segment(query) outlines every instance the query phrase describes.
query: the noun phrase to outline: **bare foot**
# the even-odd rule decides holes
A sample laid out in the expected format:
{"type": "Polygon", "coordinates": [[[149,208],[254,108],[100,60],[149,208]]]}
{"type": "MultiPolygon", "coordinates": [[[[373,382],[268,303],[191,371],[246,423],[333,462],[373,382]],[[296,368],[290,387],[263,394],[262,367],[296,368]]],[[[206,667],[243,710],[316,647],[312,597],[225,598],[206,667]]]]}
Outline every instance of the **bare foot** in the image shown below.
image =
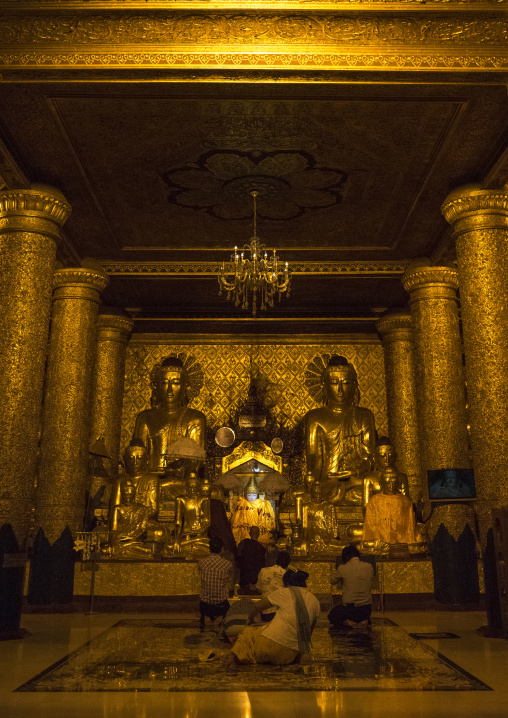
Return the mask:
{"type": "Polygon", "coordinates": [[[367,620],[360,622],[354,622],[348,619],[344,623],[349,627],[355,629],[364,629],[368,627],[368,622],[367,620]]]}

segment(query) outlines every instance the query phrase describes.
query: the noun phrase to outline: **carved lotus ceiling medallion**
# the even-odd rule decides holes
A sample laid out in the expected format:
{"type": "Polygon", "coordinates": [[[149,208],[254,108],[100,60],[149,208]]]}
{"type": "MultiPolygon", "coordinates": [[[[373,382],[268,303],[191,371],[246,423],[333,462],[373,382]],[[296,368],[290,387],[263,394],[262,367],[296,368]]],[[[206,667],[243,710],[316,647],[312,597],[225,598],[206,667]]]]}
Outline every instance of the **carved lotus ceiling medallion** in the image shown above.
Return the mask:
{"type": "Polygon", "coordinates": [[[296,218],[310,211],[340,204],[348,174],[341,170],[323,166],[310,154],[304,151],[242,152],[230,150],[213,150],[202,155],[196,162],[164,173],[163,178],[169,188],[168,201],[173,204],[204,212],[222,220],[236,220],[249,218],[252,213],[251,191],[258,192],[258,214],[260,218],[271,220],[286,220],[296,218]]]}

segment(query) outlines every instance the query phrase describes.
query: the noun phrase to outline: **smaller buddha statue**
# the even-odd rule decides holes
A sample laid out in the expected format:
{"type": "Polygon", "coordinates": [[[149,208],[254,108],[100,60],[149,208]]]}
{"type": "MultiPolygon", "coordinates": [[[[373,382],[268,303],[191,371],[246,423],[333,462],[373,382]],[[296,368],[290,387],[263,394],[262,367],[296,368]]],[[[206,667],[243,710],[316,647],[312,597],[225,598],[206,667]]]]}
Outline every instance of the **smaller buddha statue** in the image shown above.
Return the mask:
{"type": "Polygon", "coordinates": [[[113,512],[111,528],[111,541],[112,555],[116,558],[132,558],[147,557],[152,554],[151,548],[145,545],[142,540],[149,525],[150,508],[144,504],[135,502],[137,487],[131,478],[125,476],[120,484],[120,499],[113,512]]]}
{"type": "Polygon", "coordinates": [[[135,488],[135,493],[134,502],[138,504],[144,504],[149,510],[149,519],[155,519],[158,509],[158,479],[157,475],[147,472],[148,453],[142,441],[133,439],[129,445],[125,450],[123,458],[126,474],[121,474],[116,480],[113,485],[111,500],[112,513],[116,505],[120,503],[121,486],[122,480],[128,477],[135,488]]]}
{"type": "Polygon", "coordinates": [[[296,514],[297,526],[301,527],[298,553],[336,554],[341,546],[336,538],[337,530],[334,507],[323,495],[323,489],[320,483],[316,483],[312,486],[311,497],[307,499],[301,495],[296,498],[296,514]]]}
{"type": "Polygon", "coordinates": [[[210,500],[208,495],[203,495],[200,491],[200,483],[195,474],[191,473],[186,483],[186,493],[177,497],[175,511],[175,539],[172,546],[167,546],[165,553],[179,554],[183,553],[208,552],[208,530],[210,526],[210,500]]]}
{"type": "Polygon", "coordinates": [[[364,552],[377,553],[388,553],[389,546],[395,544],[407,544],[411,553],[418,553],[426,550],[425,540],[421,526],[416,524],[415,516],[410,498],[399,491],[398,472],[392,467],[388,467],[383,473],[381,479],[381,490],[372,496],[366,508],[362,537],[361,547],[364,552]]]}
{"type": "Polygon", "coordinates": [[[237,544],[245,538],[250,538],[250,527],[257,526],[260,531],[259,542],[266,545],[271,541],[272,537],[270,533],[276,526],[275,513],[269,501],[264,499],[259,499],[259,491],[254,477],[252,476],[244,491],[244,496],[240,496],[234,509],[231,521],[231,525],[234,537],[237,544]]]}
{"type": "Polygon", "coordinates": [[[202,481],[200,487],[200,495],[204,497],[211,498],[211,491],[212,487],[208,478],[205,477],[202,481]]]}
{"type": "MultiPolygon", "coordinates": [[[[375,464],[374,470],[370,472],[364,477],[363,488],[363,504],[364,510],[373,495],[380,492],[382,484],[384,472],[388,469],[396,469],[395,465],[396,455],[394,447],[389,438],[385,436],[378,439],[375,450],[374,457],[375,464]]],[[[398,492],[409,497],[408,483],[406,474],[397,471],[398,492]]]]}

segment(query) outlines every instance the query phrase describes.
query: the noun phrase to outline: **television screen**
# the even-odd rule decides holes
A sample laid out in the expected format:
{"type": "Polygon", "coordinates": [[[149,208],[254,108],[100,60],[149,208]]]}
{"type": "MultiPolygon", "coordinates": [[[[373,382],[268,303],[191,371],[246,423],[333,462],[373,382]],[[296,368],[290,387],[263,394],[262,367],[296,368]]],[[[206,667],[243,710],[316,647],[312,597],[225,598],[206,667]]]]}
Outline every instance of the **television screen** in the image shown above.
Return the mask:
{"type": "Polygon", "coordinates": [[[427,470],[428,477],[429,497],[431,501],[452,501],[471,500],[476,497],[474,474],[472,469],[445,468],[438,470],[427,470]]]}

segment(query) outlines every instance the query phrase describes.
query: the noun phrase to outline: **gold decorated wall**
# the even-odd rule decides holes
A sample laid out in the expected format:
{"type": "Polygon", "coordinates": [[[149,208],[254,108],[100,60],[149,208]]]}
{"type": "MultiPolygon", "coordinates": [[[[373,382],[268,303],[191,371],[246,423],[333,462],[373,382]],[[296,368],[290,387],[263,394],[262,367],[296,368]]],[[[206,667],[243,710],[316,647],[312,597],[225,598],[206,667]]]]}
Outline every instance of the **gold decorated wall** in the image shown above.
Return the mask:
{"type": "Polygon", "coordinates": [[[278,421],[285,421],[290,429],[294,427],[307,411],[317,406],[305,385],[305,374],[308,364],[317,356],[324,354],[341,354],[353,363],[357,371],[362,404],[374,413],[379,435],[387,434],[387,420],[384,363],[381,344],[377,337],[371,335],[356,337],[328,337],[326,342],[318,337],[297,337],[281,340],[258,337],[179,337],[135,335],[127,347],[125,385],[122,420],[121,448],[125,447],[131,438],[137,413],[150,406],[150,372],[154,364],[166,356],[183,353],[192,355],[201,366],[204,376],[204,384],[199,396],[191,402],[192,407],[205,413],[208,427],[217,428],[227,423],[229,415],[248,394],[251,358],[253,367],[269,384],[270,397],[274,403],[273,414],[278,421]]]}

